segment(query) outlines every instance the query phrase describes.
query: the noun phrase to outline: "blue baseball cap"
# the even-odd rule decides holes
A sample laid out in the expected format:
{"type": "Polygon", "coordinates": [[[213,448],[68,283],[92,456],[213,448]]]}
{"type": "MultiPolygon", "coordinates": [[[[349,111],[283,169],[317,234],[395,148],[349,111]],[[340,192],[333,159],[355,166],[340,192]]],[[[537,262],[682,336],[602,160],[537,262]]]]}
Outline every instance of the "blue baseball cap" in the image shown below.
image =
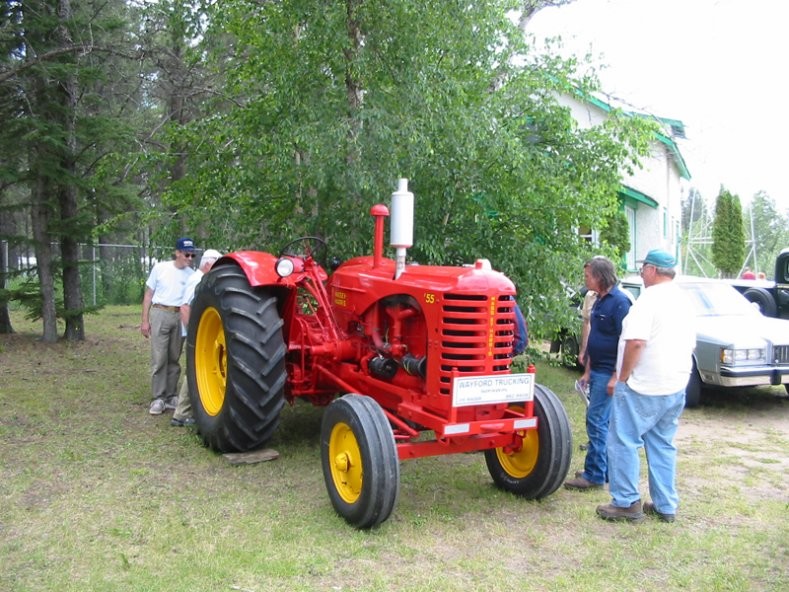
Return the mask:
{"type": "Polygon", "coordinates": [[[646,257],[642,262],[645,264],[653,265],[660,268],[673,268],[676,264],[676,258],[666,251],[661,249],[653,249],[648,252],[646,257]]]}
{"type": "Polygon", "coordinates": [[[176,249],[183,252],[194,252],[195,248],[194,247],[194,243],[191,238],[185,237],[178,239],[176,245],[176,249]]]}

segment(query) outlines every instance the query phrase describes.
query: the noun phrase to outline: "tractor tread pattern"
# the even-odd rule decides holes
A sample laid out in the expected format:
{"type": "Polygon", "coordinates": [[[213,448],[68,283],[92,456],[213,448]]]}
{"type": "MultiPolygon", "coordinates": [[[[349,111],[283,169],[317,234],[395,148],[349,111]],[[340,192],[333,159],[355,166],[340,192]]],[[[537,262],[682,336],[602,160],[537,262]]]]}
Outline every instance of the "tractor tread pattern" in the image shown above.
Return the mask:
{"type": "MultiPolygon", "coordinates": [[[[285,365],[286,349],[282,333],[283,323],[277,308],[277,299],[267,289],[251,287],[243,271],[235,265],[226,265],[214,269],[205,276],[195,297],[191,320],[199,321],[200,313],[208,307],[214,307],[221,317],[227,348],[227,385],[222,408],[216,416],[209,416],[202,407],[194,381],[194,372],[189,369],[190,389],[199,433],[207,446],[220,452],[243,452],[259,448],[269,441],[277,429],[284,404],[284,390],[287,379],[285,365]]],[[[187,338],[187,354],[189,362],[193,360],[194,345],[187,338]]],[[[197,326],[190,327],[189,336],[193,339],[197,326]]]]}
{"type": "Polygon", "coordinates": [[[499,462],[497,450],[485,450],[485,457],[489,472],[495,483],[498,487],[529,499],[541,499],[555,492],[562,484],[569,470],[572,456],[572,432],[570,422],[565,409],[559,398],[549,388],[536,383],[534,397],[534,415],[538,420],[538,431],[539,449],[536,465],[529,475],[520,478],[510,475],[499,462]]]}
{"type": "Polygon", "coordinates": [[[331,403],[324,414],[321,430],[321,449],[324,478],[331,502],[336,512],[355,528],[364,529],[375,527],[385,521],[391,514],[398,500],[400,474],[398,453],[391,426],[381,407],[371,397],[357,394],[347,394],[331,403]],[[362,491],[357,501],[351,505],[345,502],[337,491],[330,468],[329,445],[332,429],[340,422],[346,423],[354,433],[360,448],[364,473],[362,491]]]}

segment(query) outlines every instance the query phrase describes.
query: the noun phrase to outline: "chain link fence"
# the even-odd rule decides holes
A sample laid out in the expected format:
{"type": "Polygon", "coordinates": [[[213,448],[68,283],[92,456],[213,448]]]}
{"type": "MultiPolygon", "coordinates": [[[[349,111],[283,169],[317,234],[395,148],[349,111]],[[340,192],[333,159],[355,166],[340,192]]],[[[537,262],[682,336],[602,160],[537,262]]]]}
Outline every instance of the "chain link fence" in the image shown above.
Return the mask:
{"type": "MultiPolygon", "coordinates": [[[[142,302],[145,281],[154,264],[161,260],[171,258],[173,249],[166,247],[145,247],[137,245],[111,244],[79,245],[80,272],[83,296],[86,306],[101,306],[111,304],[133,304],[142,302]]],[[[36,258],[32,249],[11,247],[7,241],[0,241],[0,272],[4,271],[2,289],[16,288],[26,283],[38,283],[36,258]]],[[[60,266],[58,244],[52,244],[52,251],[54,258],[53,263],[56,267],[60,266]]],[[[56,288],[60,294],[61,286],[57,284],[56,288]]]]}

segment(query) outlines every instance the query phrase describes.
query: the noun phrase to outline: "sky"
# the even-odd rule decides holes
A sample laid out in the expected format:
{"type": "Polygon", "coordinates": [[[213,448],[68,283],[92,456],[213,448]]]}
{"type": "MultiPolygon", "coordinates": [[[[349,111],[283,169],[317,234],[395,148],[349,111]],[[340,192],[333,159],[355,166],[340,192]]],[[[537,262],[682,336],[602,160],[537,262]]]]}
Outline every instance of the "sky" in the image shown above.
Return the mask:
{"type": "Polygon", "coordinates": [[[570,5],[539,10],[526,29],[539,39],[561,35],[565,52],[581,55],[591,52],[597,64],[606,66],[599,74],[603,92],[622,101],[631,109],[684,122],[687,140],[676,140],[692,177],[688,185],[696,188],[712,206],[722,185],[747,205],[756,192],[765,191],[783,212],[789,211],[789,99],[786,91],[789,86],[789,35],[786,31],[789,7],[783,0],[577,0],[570,5]]]}

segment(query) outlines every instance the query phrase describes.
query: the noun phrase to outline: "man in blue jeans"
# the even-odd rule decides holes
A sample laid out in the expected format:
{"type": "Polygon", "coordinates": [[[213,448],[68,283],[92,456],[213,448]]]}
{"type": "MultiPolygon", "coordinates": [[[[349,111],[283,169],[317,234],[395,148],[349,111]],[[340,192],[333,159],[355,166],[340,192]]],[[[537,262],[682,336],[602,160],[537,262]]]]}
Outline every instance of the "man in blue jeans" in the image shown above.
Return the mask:
{"type": "Polygon", "coordinates": [[[676,449],[674,439],[685,400],[685,390],[692,365],[692,354],[696,340],[693,306],[680,287],[673,282],[676,259],[664,250],[649,251],[641,269],[645,289],[624,320],[619,349],[617,380],[614,393],[608,439],[608,450],[611,504],[597,506],[597,515],[606,520],[641,522],[648,513],[665,522],[674,522],[679,502],[676,486],[676,449]],[[640,471],[639,450],[642,446],[646,450],[649,490],[652,500],[642,505],[639,489],[640,471]]]}
{"type": "Polygon", "coordinates": [[[580,383],[589,385],[589,404],[586,417],[588,444],[583,471],[577,472],[574,478],[565,482],[565,488],[572,490],[585,490],[601,488],[607,480],[607,461],[606,444],[616,366],[617,348],[623,320],[630,310],[631,300],[617,285],[616,271],[612,262],[603,256],[596,256],[584,264],[584,277],[587,288],[597,293],[597,298],[591,310],[589,333],[586,344],[584,364],[585,370],[580,383]]]}

